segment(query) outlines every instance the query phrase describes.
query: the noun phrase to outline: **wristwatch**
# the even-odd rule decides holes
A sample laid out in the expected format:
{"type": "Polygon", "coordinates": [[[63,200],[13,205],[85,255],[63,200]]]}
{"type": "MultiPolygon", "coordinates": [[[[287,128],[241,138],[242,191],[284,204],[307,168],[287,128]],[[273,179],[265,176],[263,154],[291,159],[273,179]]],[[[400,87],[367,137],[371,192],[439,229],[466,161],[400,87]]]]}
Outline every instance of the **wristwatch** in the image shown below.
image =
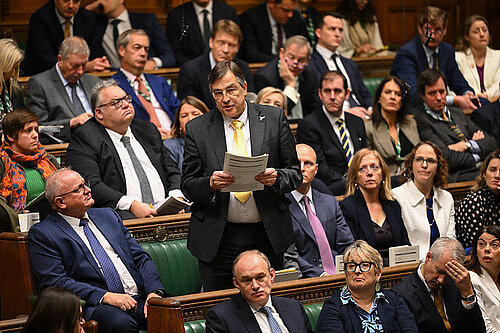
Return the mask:
{"type": "Polygon", "coordinates": [[[162,298],[166,297],[167,295],[168,294],[164,291],[160,289],[155,289],[157,290],[154,290],[150,293],[154,293],[156,294],[162,298]]]}
{"type": "Polygon", "coordinates": [[[470,151],[472,149],[472,145],[470,141],[468,140],[466,140],[465,143],[466,146],[468,151],[470,151]]]}
{"type": "Polygon", "coordinates": [[[466,297],[461,297],[461,299],[467,303],[471,303],[476,301],[476,295],[474,294],[472,294],[466,297]]]}

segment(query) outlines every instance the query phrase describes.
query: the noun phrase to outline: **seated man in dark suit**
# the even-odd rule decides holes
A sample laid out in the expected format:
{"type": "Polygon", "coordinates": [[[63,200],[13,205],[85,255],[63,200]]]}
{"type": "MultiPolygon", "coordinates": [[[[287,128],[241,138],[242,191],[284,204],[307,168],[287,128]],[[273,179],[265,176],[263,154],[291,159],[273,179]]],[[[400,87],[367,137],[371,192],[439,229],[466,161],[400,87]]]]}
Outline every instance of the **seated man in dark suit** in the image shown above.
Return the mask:
{"type": "Polygon", "coordinates": [[[478,175],[480,163],[488,154],[496,149],[497,145],[493,137],[487,133],[483,132],[458,108],[446,106],[446,85],[442,73],[433,69],[427,69],[420,74],[417,85],[422,101],[419,105],[413,108],[412,113],[414,114],[421,140],[433,142],[438,145],[449,165],[449,175],[448,182],[459,182],[472,180],[478,175]]]}
{"type": "Polygon", "coordinates": [[[456,240],[442,236],[434,242],[426,256],[424,263],[420,264],[416,270],[392,288],[399,293],[406,303],[410,311],[414,314],[418,329],[420,333],[445,333],[449,332],[460,333],[481,333],[486,331],[480,308],[477,302],[476,295],[472,286],[469,273],[464,266],[465,252],[461,244],[456,240]]]}
{"type": "Polygon", "coordinates": [[[446,12],[436,7],[430,6],[425,8],[419,17],[418,26],[418,35],[402,47],[397,53],[391,67],[391,75],[397,76],[405,81],[409,84],[413,104],[418,104],[420,100],[417,88],[417,77],[426,69],[432,68],[441,71],[449,86],[456,96],[446,95],[447,104],[457,106],[464,110],[476,109],[471,100],[474,96],[474,91],[469,85],[463,76],[459,69],[455,59],[455,52],[454,47],[443,41],[445,35],[447,30],[447,16],[446,12]]]}
{"type": "Polygon", "coordinates": [[[334,195],[343,195],[346,190],[345,176],[353,156],[359,150],[366,147],[366,134],[363,119],[343,111],[342,106],[349,97],[349,91],[346,78],[339,71],[329,71],[322,75],[318,92],[319,97],[322,102],[321,108],[316,110],[299,122],[297,133],[297,142],[305,143],[312,147],[317,155],[318,171],[317,176],[327,185],[334,195]]]}
{"type": "Polygon", "coordinates": [[[144,74],[148,53],[150,42],[148,37],[144,30],[137,29],[131,29],[122,33],[117,40],[117,44],[121,62],[121,69],[111,78],[117,81],[119,85],[126,93],[132,97],[132,103],[135,110],[135,118],[146,120],[155,124],[164,139],[169,135],[171,126],[174,120],[179,101],[165,78],[151,74],[144,74]]]}
{"type": "Polygon", "coordinates": [[[96,77],[88,74],[84,74],[90,51],[85,41],[81,38],[76,36],[65,39],[59,50],[57,63],[50,69],[42,73],[32,76],[28,82],[27,89],[27,109],[37,115],[40,120],[39,125],[62,126],[60,130],[56,131],[50,139],[44,136],[40,138],[43,144],[47,144],[58,142],[68,142],[72,131],[85,123],[92,115],[92,110],[90,104],[90,97],[92,89],[100,80],[96,77]]]}
{"type": "Polygon", "coordinates": [[[307,32],[296,9],[298,4],[298,0],[269,0],[265,3],[261,4],[244,12],[240,15],[241,28],[243,32],[242,56],[245,61],[252,62],[266,62],[270,61],[278,54],[288,38],[295,35],[302,35],[307,37],[307,32]]]}
{"type": "Polygon", "coordinates": [[[87,182],[76,172],[69,169],[62,169],[55,172],[47,179],[45,194],[55,211],[31,228],[28,235],[28,244],[32,270],[40,291],[49,286],[56,286],[74,291],[84,302],[83,317],[87,320],[97,320],[100,332],[136,332],[147,327],[147,302],[152,297],[165,297],[166,293],[160,280],[160,276],[150,257],[130,234],[116,213],[111,208],[91,208],[94,202],[87,182]]]}
{"type": "Polygon", "coordinates": [[[148,55],[148,60],[145,65],[145,70],[152,70],[163,67],[174,67],[176,63],[173,52],[167,39],[164,30],[153,13],[140,13],[127,11],[124,0],[96,0],[85,8],[104,15],[97,15],[96,31],[99,42],[106,53],[108,59],[112,68],[117,70],[120,66],[120,59],[117,49],[117,39],[120,34],[130,29],[143,29],[149,37],[150,43],[148,55]]]}
{"type": "Polygon", "coordinates": [[[179,170],[162,142],[160,134],[153,124],[139,119],[134,119],[134,110],[132,106],[132,99],[112,80],[107,80],[96,85],[92,92],[92,107],[94,111],[94,117],[74,133],[66,154],[66,164],[72,167],[83,175],[90,183],[97,206],[116,208],[122,218],[147,217],[157,214],[151,205],[163,200],[168,196],[182,197],[180,190],[180,174],[179,170]]]}
{"type": "Polygon", "coordinates": [[[177,96],[181,100],[188,96],[195,96],[206,104],[209,109],[213,109],[216,105],[209,88],[207,77],[212,68],[218,63],[222,61],[233,61],[239,66],[245,76],[248,91],[254,92],[254,85],[251,72],[248,63],[240,59],[236,58],[243,36],[241,31],[238,25],[232,21],[224,19],[217,22],[214,27],[213,33],[209,40],[210,52],[204,54],[194,59],[187,62],[181,66],[177,83],[177,96]]]}
{"type": "Polygon", "coordinates": [[[238,255],[233,264],[233,284],[239,289],[240,293],[225,301],[211,308],[207,314],[206,323],[206,333],[213,333],[236,332],[240,333],[269,332],[293,332],[300,333],[313,332],[308,318],[303,307],[298,301],[282,297],[270,296],[272,284],[276,274],[266,255],[257,250],[249,250],[238,255]]]}
{"type": "Polygon", "coordinates": [[[21,66],[23,75],[29,76],[48,70],[56,64],[58,52],[60,46],[64,39],[70,36],[77,36],[81,37],[86,41],[90,48],[90,57],[91,61],[86,64],[85,69],[88,72],[103,71],[109,69],[109,64],[105,56],[104,51],[99,44],[98,37],[95,28],[96,20],[94,14],[84,9],[80,9],[80,1],[54,0],[49,0],[46,4],[39,9],[31,16],[30,21],[28,38],[26,46],[26,54],[21,66]]]}
{"type": "Polygon", "coordinates": [[[343,216],[339,205],[334,196],[324,194],[312,188],[311,184],[318,170],[315,151],[307,144],[297,144],[297,150],[298,158],[301,166],[303,181],[300,187],[285,195],[292,201],[290,208],[294,230],[295,247],[298,254],[298,260],[303,278],[315,277],[336,273],[335,256],[343,253],[344,249],[354,241],[352,234],[343,216]]]}
{"type": "Polygon", "coordinates": [[[344,111],[354,114],[364,119],[371,114],[372,97],[368,91],[362,79],[358,66],[351,60],[340,55],[337,50],[342,40],[343,30],[342,16],[334,12],[329,12],[320,16],[318,22],[318,26],[315,31],[318,40],[309,63],[310,68],[314,70],[320,75],[330,70],[337,70],[341,72],[347,80],[348,86],[350,93],[343,106],[344,111]]]}
{"type": "Polygon", "coordinates": [[[481,128],[484,132],[488,133],[494,137],[496,141],[498,146],[500,147],[500,100],[496,101],[496,102],[484,105],[473,112],[471,116],[472,121],[481,128]]]}
{"type": "Polygon", "coordinates": [[[239,25],[239,20],[236,9],[222,1],[214,0],[194,0],[182,4],[171,10],[168,15],[166,27],[166,33],[174,52],[178,65],[181,66],[186,62],[193,59],[209,51],[209,39],[212,34],[213,28],[218,21],[224,19],[231,20],[239,25]]]}
{"type": "Polygon", "coordinates": [[[287,97],[288,115],[288,119],[300,119],[320,107],[320,103],[316,95],[318,83],[318,76],[314,71],[306,67],[312,50],[306,37],[298,35],[289,38],[279,52],[279,56],[257,71],[254,76],[256,92],[266,87],[271,86],[282,90],[287,97]]]}

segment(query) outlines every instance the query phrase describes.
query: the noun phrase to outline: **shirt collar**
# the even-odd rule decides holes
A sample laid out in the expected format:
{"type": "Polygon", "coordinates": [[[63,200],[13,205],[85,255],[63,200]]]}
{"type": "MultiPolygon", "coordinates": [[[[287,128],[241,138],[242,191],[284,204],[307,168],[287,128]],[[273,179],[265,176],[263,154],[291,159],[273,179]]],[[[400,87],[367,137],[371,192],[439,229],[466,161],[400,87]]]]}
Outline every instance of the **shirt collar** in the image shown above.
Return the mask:
{"type": "Polygon", "coordinates": [[[110,17],[108,19],[108,23],[116,19],[120,20],[122,22],[127,22],[131,19],[129,19],[129,15],[128,10],[125,9],[125,11],[121,13],[118,17],[114,18],[110,17]]]}
{"type": "Polygon", "coordinates": [[[248,105],[246,101],[245,103],[245,109],[239,117],[235,119],[228,117],[227,117],[223,115],[224,125],[227,126],[231,127],[231,123],[235,120],[240,120],[244,125],[242,126],[247,126],[248,122],[248,114],[247,109],[248,111],[248,105]]]}
{"type": "Polygon", "coordinates": [[[61,71],[60,70],[59,65],[57,62],[55,66],[56,68],[56,70],[63,85],[65,87],[67,86],[68,82],[63,76],[61,71]]]}
{"type": "MultiPolygon", "coordinates": [[[[254,314],[260,310],[263,307],[259,305],[259,304],[251,302],[248,302],[248,303],[252,310],[253,314],[254,314]]],[[[267,303],[263,306],[266,306],[270,308],[272,313],[276,311],[272,305],[271,296],[269,296],[268,299],[267,303]]]]}
{"type": "MultiPolygon", "coordinates": [[[[291,192],[292,195],[297,202],[299,204],[304,196],[304,194],[301,193],[296,190],[295,190],[291,192]]],[[[312,189],[312,187],[310,187],[308,191],[305,195],[306,196],[308,197],[309,201],[309,202],[313,202],[312,189]]]]}
{"type": "Polygon", "coordinates": [[[199,5],[193,1],[193,6],[196,14],[198,17],[205,8],[207,10],[209,15],[213,12],[213,1],[210,1],[206,8],[199,5]]]}
{"type": "MultiPolygon", "coordinates": [[[[60,14],[57,10],[57,8],[54,9],[57,17],[61,25],[65,23],[68,20],[60,14]]],[[[69,20],[71,23],[72,26],[74,22],[74,16],[69,20]]]]}
{"type": "MultiPolygon", "coordinates": [[[[437,113],[431,110],[428,105],[424,102],[423,104],[424,106],[425,112],[429,115],[434,119],[437,120],[444,121],[443,116],[442,118],[442,113],[437,113]]],[[[449,120],[451,120],[451,115],[449,110],[446,105],[443,111],[444,112],[445,112],[449,120]]]]}
{"type": "Polygon", "coordinates": [[[273,30],[276,26],[276,22],[277,23],[273,17],[269,8],[268,4],[266,2],[266,9],[268,16],[269,21],[271,26],[272,31],[275,31],[273,30]]]}
{"type": "Polygon", "coordinates": [[[108,128],[106,128],[107,133],[110,135],[111,139],[114,143],[120,143],[123,136],[127,136],[131,138],[131,139],[136,137],[133,136],[133,132],[132,134],[131,130],[129,125],[125,134],[126,135],[122,135],[108,128]]]}
{"type": "Polygon", "coordinates": [[[420,264],[417,269],[417,272],[419,277],[423,283],[429,293],[431,292],[431,288],[428,285],[424,277],[422,272],[423,266],[423,264],[420,264]]]}
{"type": "MultiPolygon", "coordinates": [[[[129,81],[133,83],[136,80],[137,76],[130,72],[125,70],[122,68],[119,69],[122,71],[129,81]]],[[[140,77],[142,81],[144,81],[146,80],[145,77],[143,73],[141,73],[140,77]]]]}
{"type": "Polygon", "coordinates": [[[316,51],[325,59],[331,59],[331,58],[334,53],[338,55],[338,53],[337,51],[333,52],[326,48],[318,44],[316,44],[316,51]]]}
{"type": "MultiPolygon", "coordinates": [[[[73,228],[76,227],[80,227],[80,223],[81,219],[79,218],[74,217],[59,213],[73,228]]],[[[86,211],[83,218],[85,218],[89,219],[87,212],[86,211]]]]}
{"type": "MultiPolygon", "coordinates": [[[[342,304],[345,305],[349,302],[350,302],[358,306],[354,299],[353,299],[348,287],[344,286],[341,291],[340,295],[340,299],[342,304]]],[[[375,293],[375,295],[370,312],[370,314],[379,302],[383,301],[389,303],[384,293],[380,290],[379,291],[375,293]]]]}
{"type": "Polygon", "coordinates": [[[434,52],[439,53],[439,44],[438,47],[437,46],[435,50],[433,50],[427,47],[422,43],[423,48],[425,53],[427,57],[427,58],[431,57],[434,52]]]}
{"type": "Polygon", "coordinates": [[[214,58],[213,55],[212,51],[210,51],[209,54],[209,58],[211,69],[213,69],[217,63],[214,58]]]}
{"type": "Polygon", "coordinates": [[[345,114],[343,111],[340,116],[341,117],[337,117],[332,114],[332,113],[327,111],[324,105],[322,105],[323,112],[324,112],[329,120],[334,124],[340,119],[345,123],[345,114]]]}

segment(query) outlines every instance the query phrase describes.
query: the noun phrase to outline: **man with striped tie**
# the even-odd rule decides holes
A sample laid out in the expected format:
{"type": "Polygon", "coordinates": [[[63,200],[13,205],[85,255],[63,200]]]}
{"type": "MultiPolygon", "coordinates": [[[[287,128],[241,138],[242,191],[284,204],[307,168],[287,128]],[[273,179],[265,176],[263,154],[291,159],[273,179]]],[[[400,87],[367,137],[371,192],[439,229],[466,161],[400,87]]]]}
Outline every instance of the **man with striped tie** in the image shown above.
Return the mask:
{"type": "Polygon", "coordinates": [[[321,77],[318,92],[322,105],[321,109],[316,110],[299,122],[296,140],[300,143],[306,143],[314,149],[317,155],[318,170],[317,177],[327,185],[334,195],[343,195],[346,189],[345,180],[345,175],[355,153],[366,146],[366,136],[365,127],[362,119],[349,113],[343,111],[343,102],[349,98],[350,92],[346,79],[340,71],[327,71],[321,77]]]}

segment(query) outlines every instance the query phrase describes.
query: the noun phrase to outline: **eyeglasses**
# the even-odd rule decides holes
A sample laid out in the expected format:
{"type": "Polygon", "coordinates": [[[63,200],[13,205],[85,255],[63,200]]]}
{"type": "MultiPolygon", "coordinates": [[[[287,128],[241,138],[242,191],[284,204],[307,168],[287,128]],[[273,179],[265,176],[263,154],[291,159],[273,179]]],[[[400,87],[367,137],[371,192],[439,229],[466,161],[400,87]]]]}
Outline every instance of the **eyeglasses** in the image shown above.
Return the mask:
{"type": "Polygon", "coordinates": [[[287,53],[286,55],[285,53],[285,58],[284,58],[287,63],[288,64],[294,66],[295,66],[300,69],[303,69],[307,64],[308,61],[309,60],[300,58],[301,59],[297,59],[292,55],[287,53]]]}
{"type": "Polygon", "coordinates": [[[380,166],[373,164],[375,165],[368,166],[364,166],[359,169],[359,171],[361,174],[365,174],[370,170],[374,173],[378,173],[380,170],[380,166]]]}
{"type": "Polygon", "coordinates": [[[221,100],[224,96],[225,93],[228,96],[233,97],[237,95],[239,88],[239,86],[231,86],[226,89],[222,90],[218,90],[212,91],[212,94],[215,100],[221,100]]]}
{"type": "Polygon", "coordinates": [[[433,158],[426,158],[428,159],[421,157],[415,157],[414,161],[418,164],[421,165],[423,165],[424,162],[428,164],[426,165],[433,166],[437,164],[437,160],[433,158]]]}
{"type": "Polygon", "coordinates": [[[84,180],[77,188],[71,191],[61,194],[55,197],[60,197],[73,193],[79,194],[79,193],[83,192],[84,188],[85,187],[90,188],[90,183],[88,180],[84,180]]]}
{"type": "Polygon", "coordinates": [[[130,104],[132,102],[132,98],[130,95],[126,95],[123,97],[118,99],[114,99],[107,103],[97,106],[97,108],[102,108],[100,107],[111,105],[115,107],[115,109],[118,109],[122,107],[124,101],[126,101],[130,104]]]}
{"type": "Polygon", "coordinates": [[[495,240],[490,243],[484,242],[486,241],[479,240],[477,244],[477,245],[479,249],[485,249],[488,244],[489,246],[492,250],[496,250],[500,249],[500,242],[497,240],[495,240]]]}
{"type": "Polygon", "coordinates": [[[359,267],[360,271],[363,272],[369,272],[374,264],[375,263],[371,262],[364,261],[359,263],[351,262],[344,263],[344,270],[349,273],[351,273],[355,272],[357,267],[359,267]]]}

